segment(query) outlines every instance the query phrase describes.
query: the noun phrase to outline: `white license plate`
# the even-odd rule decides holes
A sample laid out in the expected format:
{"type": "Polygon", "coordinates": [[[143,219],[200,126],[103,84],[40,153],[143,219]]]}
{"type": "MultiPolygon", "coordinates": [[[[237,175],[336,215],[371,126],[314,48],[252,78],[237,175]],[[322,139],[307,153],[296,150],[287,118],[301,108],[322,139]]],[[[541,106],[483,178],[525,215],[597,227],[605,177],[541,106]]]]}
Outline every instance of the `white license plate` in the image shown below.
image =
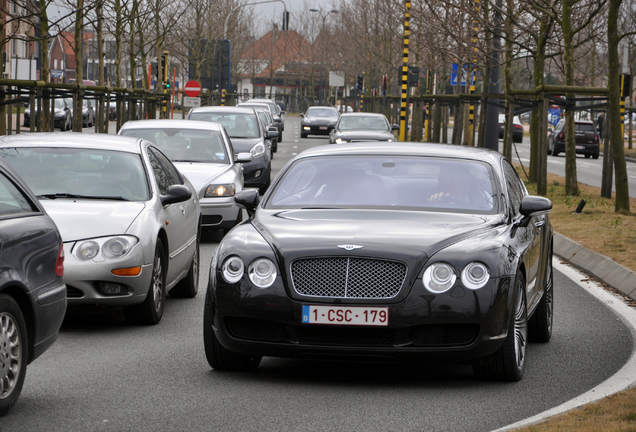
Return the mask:
{"type": "Polygon", "coordinates": [[[575,147],[577,150],[581,150],[584,149],[584,146],[580,145],[578,145],[575,147]]]}
{"type": "Polygon", "coordinates": [[[381,326],[388,326],[388,307],[352,307],[330,306],[303,305],[302,310],[302,323],[317,324],[352,325],[381,326]]]}
{"type": "Polygon", "coordinates": [[[329,127],[321,126],[318,128],[321,130],[327,130],[328,128],[329,127]]]}

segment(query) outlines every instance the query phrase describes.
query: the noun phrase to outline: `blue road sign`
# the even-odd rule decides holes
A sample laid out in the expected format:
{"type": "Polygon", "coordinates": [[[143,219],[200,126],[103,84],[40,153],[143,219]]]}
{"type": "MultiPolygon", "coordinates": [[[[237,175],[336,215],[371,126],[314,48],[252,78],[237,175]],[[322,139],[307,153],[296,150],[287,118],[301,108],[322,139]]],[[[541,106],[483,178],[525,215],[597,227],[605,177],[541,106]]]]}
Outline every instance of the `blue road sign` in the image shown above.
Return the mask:
{"type": "Polygon", "coordinates": [[[561,111],[560,107],[556,109],[552,108],[549,108],[549,121],[553,126],[557,125],[560,119],[561,111]]]}
{"type": "Polygon", "coordinates": [[[457,85],[458,77],[458,65],[454,63],[452,65],[450,79],[450,84],[451,86],[455,86],[457,85]]]}

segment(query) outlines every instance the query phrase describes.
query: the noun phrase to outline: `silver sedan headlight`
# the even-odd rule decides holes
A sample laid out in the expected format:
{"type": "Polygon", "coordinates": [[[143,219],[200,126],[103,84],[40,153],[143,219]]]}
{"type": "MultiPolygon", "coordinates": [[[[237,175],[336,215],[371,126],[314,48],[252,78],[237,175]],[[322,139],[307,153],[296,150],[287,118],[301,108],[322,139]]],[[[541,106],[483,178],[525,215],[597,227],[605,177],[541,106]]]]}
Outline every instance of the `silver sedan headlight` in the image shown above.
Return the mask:
{"type": "Polygon", "coordinates": [[[76,258],[82,261],[92,260],[100,254],[106,259],[119,258],[127,254],[138,241],[137,237],[124,235],[126,236],[120,236],[108,237],[86,240],[77,242],[72,251],[76,258]]]}
{"type": "Polygon", "coordinates": [[[250,152],[254,158],[257,157],[262,156],[265,152],[266,149],[264,143],[260,142],[255,145],[254,145],[250,151],[250,152]]]}
{"type": "Polygon", "coordinates": [[[348,143],[347,142],[346,140],[341,138],[338,138],[334,141],[338,144],[344,143],[348,143]]]}
{"type": "Polygon", "coordinates": [[[208,198],[219,197],[230,197],[235,195],[235,188],[234,184],[210,184],[206,189],[204,197],[208,198]]]}

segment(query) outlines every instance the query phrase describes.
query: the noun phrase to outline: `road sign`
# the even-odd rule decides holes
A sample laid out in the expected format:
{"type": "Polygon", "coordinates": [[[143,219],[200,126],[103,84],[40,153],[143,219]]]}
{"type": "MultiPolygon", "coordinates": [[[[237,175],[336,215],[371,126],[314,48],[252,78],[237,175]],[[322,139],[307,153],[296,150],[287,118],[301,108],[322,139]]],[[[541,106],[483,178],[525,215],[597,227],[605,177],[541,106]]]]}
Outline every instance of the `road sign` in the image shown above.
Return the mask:
{"type": "Polygon", "coordinates": [[[454,63],[453,62],[452,67],[450,80],[450,84],[451,86],[455,86],[457,85],[458,77],[458,65],[454,63]]]}
{"type": "Polygon", "coordinates": [[[560,119],[561,111],[561,109],[557,107],[558,108],[551,108],[553,107],[549,108],[549,113],[548,115],[550,124],[555,125],[553,126],[557,125],[560,119]]]}
{"type": "Polygon", "coordinates": [[[189,97],[185,96],[184,98],[183,96],[183,106],[186,107],[200,107],[201,105],[201,98],[199,97],[189,97]]]}
{"type": "Polygon", "coordinates": [[[198,82],[194,80],[191,80],[186,83],[184,90],[186,95],[193,98],[198,97],[201,92],[201,86],[198,82]]]}

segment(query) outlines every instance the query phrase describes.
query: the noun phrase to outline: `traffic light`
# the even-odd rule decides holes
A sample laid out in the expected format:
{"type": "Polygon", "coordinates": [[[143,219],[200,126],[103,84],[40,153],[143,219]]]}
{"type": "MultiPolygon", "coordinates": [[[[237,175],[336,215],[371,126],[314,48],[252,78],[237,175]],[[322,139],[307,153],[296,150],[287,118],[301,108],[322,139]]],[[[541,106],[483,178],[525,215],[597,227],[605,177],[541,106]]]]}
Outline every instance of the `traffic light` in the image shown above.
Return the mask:
{"type": "Polygon", "coordinates": [[[164,51],[162,57],[161,67],[162,66],[161,72],[162,82],[164,86],[167,84],[168,78],[168,51],[164,51]]]}
{"type": "Polygon", "coordinates": [[[382,78],[381,90],[383,95],[385,95],[387,94],[388,86],[388,75],[383,75],[382,78]]]}
{"type": "Polygon", "coordinates": [[[157,62],[151,62],[151,76],[154,76],[155,80],[155,85],[156,87],[159,82],[159,70],[157,62]]]}
{"type": "Polygon", "coordinates": [[[282,30],[286,32],[289,28],[289,12],[284,10],[283,15],[282,30]]]}
{"type": "Polygon", "coordinates": [[[356,87],[358,90],[362,90],[363,88],[364,80],[364,76],[361,74],[359,74],[357,78],[357,83],[356,87]]]}
{"type": "Polygon", "coordinates": [[[166,89],[170,90],[169,89],[171,88],[171,84],[170,80],[167,80],[166,83],[166,89]]]}

